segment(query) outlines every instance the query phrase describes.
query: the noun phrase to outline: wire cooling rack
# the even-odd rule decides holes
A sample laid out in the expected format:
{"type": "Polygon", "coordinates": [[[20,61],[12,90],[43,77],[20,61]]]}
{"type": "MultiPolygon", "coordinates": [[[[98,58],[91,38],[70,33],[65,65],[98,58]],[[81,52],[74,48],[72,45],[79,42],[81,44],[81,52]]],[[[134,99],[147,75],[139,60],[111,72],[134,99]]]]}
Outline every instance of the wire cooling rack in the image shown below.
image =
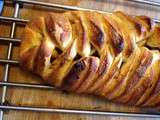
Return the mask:
{"type": "MultiPolygon", "coordinates": [[[[107,115],[118,116],[123,116],[146,117],[156,117],[160,118],[160,113],[138,113],[118,112],[104,111],[84,110],[64,109],[44,108],[39,107],[35,107],[29,106],[31,107],[21,106],[15,106],[7,105],[5,104],[6,100],[7,90],[8,87],[23,87],[32,88],[51,89],[55,89],[55,88],[51,86],[34,84],[18,83],[8,82],[10,64],[14,64],[18,66],[18,61],[14,60],[11,59],[11,54],[13,46],[13,43],[19,43],[22,41],[19,39],[14,38],[16,25],[18,23],[26,24],[29,21],[18,17],[19,12],[20,8],[20,5],[26,5],[24,4],[34,5],[38,5],[48,7],[52,7],[60,9],[69,10],[90,10],[92,9],[80,8],[81,7],[63,5],[50,3],[41,2],[30,0],[14,0],[12,1],[14,4],[14,13],[13,17],[10,17],[0,16],[0,20],[12,22],[11,29],[10,37],[8,38],[4,37],[0,37],[0,42],[3,41],[7,42],[8,43],[7,58],[5,59],[0,59],[0,64],[4,64],[5,65],[4,72],[4,76],[2,81],[0,81],[0,87],[2,87],[2,92],[0,108],[0,120],[3,120],[5,110],[9,110],[28,111],[46,112],[61,113],[81,114],[107,115]]],[[[129,2],[134,2],[142,4],[147,4],[152,6],[156,6],[160,7],[160,3],[152,1],[144,0],[133,0],[129,2]]],[[[160,20],[153,18],[154,21],[160,23],[160,20]]],[[[105,11],[98,11],[101,12],[107,12],[105,11]]],[[[92,11],[94,11],[93,8],[92,11]]]]}

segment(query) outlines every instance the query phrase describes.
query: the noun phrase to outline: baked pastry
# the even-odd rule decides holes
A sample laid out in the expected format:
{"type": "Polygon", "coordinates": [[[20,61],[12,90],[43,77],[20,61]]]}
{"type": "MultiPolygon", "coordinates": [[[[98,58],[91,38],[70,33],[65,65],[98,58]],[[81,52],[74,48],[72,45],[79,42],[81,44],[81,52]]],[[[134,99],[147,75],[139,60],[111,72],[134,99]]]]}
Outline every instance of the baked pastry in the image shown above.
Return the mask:
{"type": "Polygon", "coordinates": [[[70,12],[58,13],[48,13],[47,15],[40,17],[36,17],[27,24],[22,35],[22,42],[20,48],[20,65],[30,71],[39,75],[46,81],[52,85],[63,90],[79,93],[85,93],[100,96],[109,100],[130,105],[134,105],[144,107],[154,107],[160,104],[160,51],[159,53],[160,45],[160,26],[152,21],[149,17],[143,16],[130,16],[122,12],[118,11],[111,14],[102,14],[97,12],[83,11],[68,11],[70,12]]]}

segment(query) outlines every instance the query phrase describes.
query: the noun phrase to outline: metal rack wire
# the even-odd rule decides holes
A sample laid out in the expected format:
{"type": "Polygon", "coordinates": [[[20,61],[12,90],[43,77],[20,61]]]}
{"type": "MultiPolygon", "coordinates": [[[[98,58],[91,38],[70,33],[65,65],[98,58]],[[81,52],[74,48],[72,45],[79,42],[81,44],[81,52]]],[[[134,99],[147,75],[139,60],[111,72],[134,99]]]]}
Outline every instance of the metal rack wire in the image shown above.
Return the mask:
{"type": "MultiPolygon", "coordinates": [[[[43,6],[50,7],[58,8],[66,10],[90,10],[92,9],[81,8],[73,6],[71,6],[55,4],[41,2],[29,0],[13,0],[14,4],[14,16],[12,17],[8,17],[0,16],[0,20],[13,22],[12,23],[12,27],[10,35],[10,38],[6,38],[2,37],[0,38],[0,42],[3,41],[7,42],[10,44],[8,45],[7,58],[5,59],[0,59],[0,63],[5,65],[5,67],[3,81],[0,82],[0,87],[2,87],[2,96],[0,108],[0,120],[3,120],[4,112],[4,110],[15,110],[30,111],[47,112],[62,113],[81,114],[85,114],[104,115],[121,116],[125,116],[144,117],[156,117],[160,118],[160,113],[134,113],[120,112],[102,111],[84,110],[64,109],[45,108],[35,107],[29,106],[31,107],[21,106],[16,106],[6,105],[4,104],[6,99],[7,89],[9,87],[21,87],[43,89],[55,89],[55,88],[51,86],[35,84],[19,83],[8,82],[8,76],[10,64],[13,64],[18,65],[18,61],[14,60],[11,59],[11,52],[13,47],[13,43],[19,43],[22,41],[19,39],[14,38],[15,32],[16,24],[21,23],[25,24],[26,22],[27,24],[28,20],[26,20],[18,18],[19,8],[20,10],[20,4],[30,4],[39,5],[43,6]]],[[[131,2],[136,2],[146,4],[158,6],[160,6],[160,3],[153,2],[149,2],[145,0],[134,0],[131,2]]],[[[160,20],[156,19],[152,19],[156,22],[159,22],[160,24],[160,20]]],[[[105,11],[99,11],[102,12],[107,12],[105,11]]]]}

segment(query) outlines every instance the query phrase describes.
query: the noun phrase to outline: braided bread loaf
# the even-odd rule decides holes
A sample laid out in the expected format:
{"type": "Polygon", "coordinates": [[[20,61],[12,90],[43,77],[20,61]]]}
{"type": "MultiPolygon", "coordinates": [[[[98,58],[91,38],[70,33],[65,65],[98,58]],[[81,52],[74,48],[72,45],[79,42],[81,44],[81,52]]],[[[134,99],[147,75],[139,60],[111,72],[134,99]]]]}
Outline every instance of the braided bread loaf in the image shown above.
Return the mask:
{"type": "Polygon", "coordinates": [[[22,37],[22,41],[20,49],[20,63],[22,67],[37,74],[47,81],[51,84],[63,90],[81,93],[94,94],[105,98],[108,100],[131,105],[154,107],[160,104],[160,56],[159,52],[160,44],[160,27],[149,18],[145,16],[130,16],[122,12],[115,12],[111,14],[103,14],[96,12],[71,11],[63,13],[49,13],[43,17],[38,17],[30,21],[25,28],[22,37]]]}

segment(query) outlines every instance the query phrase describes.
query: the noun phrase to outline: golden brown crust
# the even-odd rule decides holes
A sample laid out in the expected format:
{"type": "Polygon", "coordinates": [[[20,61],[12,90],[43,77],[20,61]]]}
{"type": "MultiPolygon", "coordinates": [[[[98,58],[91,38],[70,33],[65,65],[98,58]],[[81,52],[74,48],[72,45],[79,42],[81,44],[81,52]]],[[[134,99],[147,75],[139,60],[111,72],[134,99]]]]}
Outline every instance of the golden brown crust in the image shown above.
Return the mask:
{"type": "Polygon", "coordinates": [[[132,105],[150,107],[154,107],[160,104],[160,55],[159,51],[160,47],[160,26],[154,24],[154,23],[149,17],[143,16],[137,16],[133,17],[119,11],[109,14],[103,14],[96,12],[71,11],[63,13],[48,13],[46,16],[38,17],[30,21],[25,28],[22,37],[22,41],[20,49],[20,62],[22,67],[37,74],[43,78],[44,80],[53,85],[64,90],[79,93],[85,93],[98,95],[109,100],[132,105]]]}

